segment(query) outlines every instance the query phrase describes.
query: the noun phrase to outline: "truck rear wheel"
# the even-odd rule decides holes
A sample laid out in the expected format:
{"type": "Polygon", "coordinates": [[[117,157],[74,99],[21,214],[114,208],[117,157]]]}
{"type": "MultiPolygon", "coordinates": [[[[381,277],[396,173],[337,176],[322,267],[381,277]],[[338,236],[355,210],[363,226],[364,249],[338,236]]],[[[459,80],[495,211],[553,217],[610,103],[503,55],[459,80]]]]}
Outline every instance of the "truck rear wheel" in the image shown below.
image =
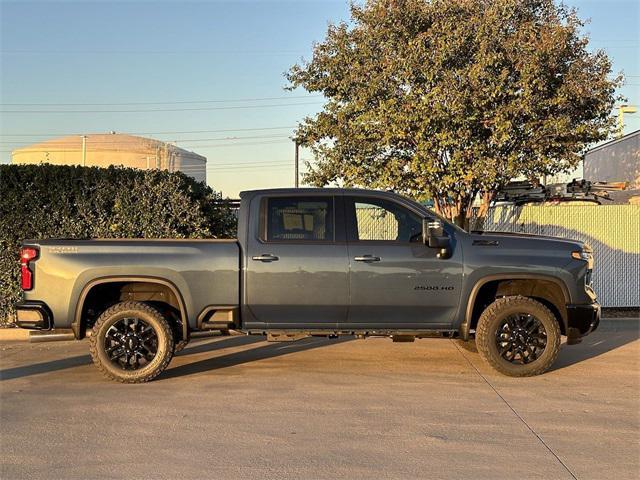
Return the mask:
{"type": "Polygon", "coordinates": [[[157,310],[151,306],[140,302],[122,302],[111,307],[103,312],[96,321],[90,340],[90,352],[93,360],[99,369],[107,378],[125,383],[142,383],[155,379],[168,365],[174,353],[174,340],[171,327],[165,317],[157,310]]]}
{"type": "Polygon", "coordinates": [[[535,376],[548,370],[557,358],[560,348],[561,334],[558,322],[554,314],[543,304],[533,299],[519,296],[501,298],[493,302],[481,315],[476,330],[476,345],[483,359],[497,371],[505,375],[516,377],[535,376]]]}

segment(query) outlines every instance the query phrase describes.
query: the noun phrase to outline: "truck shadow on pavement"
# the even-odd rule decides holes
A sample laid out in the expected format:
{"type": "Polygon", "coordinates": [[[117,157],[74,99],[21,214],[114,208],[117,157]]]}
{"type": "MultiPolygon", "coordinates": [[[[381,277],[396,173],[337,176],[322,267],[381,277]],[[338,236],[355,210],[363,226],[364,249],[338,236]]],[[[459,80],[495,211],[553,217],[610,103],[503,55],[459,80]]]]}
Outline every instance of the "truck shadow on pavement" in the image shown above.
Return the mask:
{"type": "MultiPolygon", "coordinates": [[[[341,337],[337,339],[329,339],[322,337],[311,337],[294,342],[282,342],[266,343],[263,336],[232,336],[222,338],[195,340],[184,350],[175,356],[182,364],[171,366],[155,381],[190,375],[238,365],[350,341],[353,337],[341,337]],[[252,348],[188,362],[190,355],[200,355],[228,348],[248,346],[254,344],[261,344],[252,348]]],[[[556,362],[550,370],[559,370],[599,356],[640,339],[640,322],[632,320],[604,320],[597,331],[585,338],[581,344],[569,347],[564,346],[556,362]]],[[[0,370],[0,381],[8,380],[70,369],[91,364],[91,357],[86,354],[0,370]]]]}
{"type": "Polygon", "coordinates": [[[175,358],[218,350],[225,348],[247,345],[264,341],[263,336],[236,335],[238,336],[212,337],[205,337],[192,340],[184,350],[174,355],[175,358]]]}
{"type": "Polygon", "coordinates": [[[54,372],[81,366],[87,365],[91,363],[91,357],[88,355],[81,355],[55,360],[28,365],[0,370],[0,381],[10,380],[28,376],[54,372]]]}
{"type": "MultiPolygon", "coordinates": [[[[348,336],[331,339],[323,337],[309,337],[293,342],[274,342],[266,343],[263,337],[259,336],[255,337],[247,336],[243,337],[232,337],[244,340],[237,345],[246,345],[254,343],[265,343],[257,347],[188,363],[171,368],[164,372],[156,381],[190,375],[234,366],[303,351],[346,342],[353,340],[352,336],[348,336]]],[[[185,349],[184,354],[188,355],[192,353],[204,353],[210,351],[209,347],[220,342],[214,342],[185,349]]]]}
{"type": "MultiPolygon", "coordinates": [[[[311,337],[295,342],[288,342],[268,343],[259,347],[196,361],[168,369],[158,379],[169,378],[201,372],[269,358],[328,345],[332,343],[348,341],[352,338],[330,339],[311,337]]],[[[65,370],[92,364],[91,356],[86,354],[0,370],[0,381],[9,380],[65,370]]],[[[176,354],[175,358],[181,358],[228,348],[239,347],[259,343],[266,343],[263,336],[232,336],[230,337],[197,339],[181,352],[176,354]]]]}
{"type": "Polygon", "coordinates": [[[623,320],[605,319],[601,323],[598,329],[590,335],[584,338],[582,342],[578,345],[570,346],[563,345],[562,349],[556,361],[549,371],[559,370],[592,358],[594,358],[623,346],[639,339],[640,337],[640,321],[627,319],[623,320]]]}
{"type": "MultiPolygon", "coordinates": [[[[319,337],[313,337],[289,343],[265,343],[263,337],[248,337],[234,337],[239,339],[237,345],[248,345],[252,343],[262,343],[264,344],[253,348],[183,364],[169,369],[160,376],[158,380],[168,379],[220,369],[288,354],[312,349],[353,340],[353,337],[346,336],[335,339],[330,339],[319,337]]],[[[559,370],[584,361],[592,359],[640,339],[640,322],[632,320],[604,320],[597,331],[585,338],[581,344],[573,346],[563,346],[559,356],[557,360],[550,370],[559,370]]],[[[216,348],[216,342],[191,346],[183,352],[186,356],[192,353],[205,353],[216,348]]]]}
{"type": "MultiPolygon", "coordinates": [[[[92,364],[91,355],[85,354],[54,360],[0,370],[0,381],[59,371],[92,364]]],[[[200,340],[196,340],[182,352],[176,354],[176,357],[186,355],[212,351],[220,349],[234,347],[262,341],[262,338],[238,336],[236,337],[224,337],[212,342],[204,342],[200,340]]],[[[62,345],[69,342],[63,342],[62,345]]]]}

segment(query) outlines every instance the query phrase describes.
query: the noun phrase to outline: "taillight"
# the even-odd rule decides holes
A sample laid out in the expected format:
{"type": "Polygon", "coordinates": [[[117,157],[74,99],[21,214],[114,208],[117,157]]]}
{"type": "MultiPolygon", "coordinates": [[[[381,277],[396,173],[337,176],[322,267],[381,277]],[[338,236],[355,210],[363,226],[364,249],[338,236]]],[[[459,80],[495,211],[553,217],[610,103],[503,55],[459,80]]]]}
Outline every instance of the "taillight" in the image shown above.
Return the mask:
{"type": "Polygon", "coordinates": [[[33,273],[29,267],[29,262],[37,258],[38,254],[38,249],[31,247],[23,247],[20,251],[21,279],[21,288],[24,290],[31,290],[33,287],[33,273]]]}

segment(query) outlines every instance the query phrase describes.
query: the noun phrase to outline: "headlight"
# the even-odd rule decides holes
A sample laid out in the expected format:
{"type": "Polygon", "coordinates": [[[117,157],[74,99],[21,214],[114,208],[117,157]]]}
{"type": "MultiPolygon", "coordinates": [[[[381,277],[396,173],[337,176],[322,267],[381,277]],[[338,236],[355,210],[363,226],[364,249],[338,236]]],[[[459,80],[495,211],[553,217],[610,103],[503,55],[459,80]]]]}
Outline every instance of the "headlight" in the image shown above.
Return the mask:
{"type": "Polygon", "coordinates": [[[590,253],[582,251],[575,251],[573,252],[572,253],[572,257],[576,259],[587,261],[592,260],[593,256],[590,253]]]}
{"type": "Polygon", "coordinates": [[[573,251],[571,254],[572,258],[585,261],[588,263],[588,267],[589,269],[593,269],[593,262],[594,264],[593,254],[588,250],[585,249],[581,251],[573,251]]]}

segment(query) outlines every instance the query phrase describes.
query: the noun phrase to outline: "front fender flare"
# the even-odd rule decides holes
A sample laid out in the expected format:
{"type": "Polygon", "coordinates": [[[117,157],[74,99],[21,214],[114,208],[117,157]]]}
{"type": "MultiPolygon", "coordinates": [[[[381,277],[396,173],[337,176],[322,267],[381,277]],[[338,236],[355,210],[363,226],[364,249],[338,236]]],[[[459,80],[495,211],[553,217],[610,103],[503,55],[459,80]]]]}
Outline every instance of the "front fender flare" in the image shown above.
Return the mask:
{"type": "MultiPolygon", "coordinates": [[[[478,279],[471,290],[467,303],[464,315],[464,320],[461,324],[459,330],[460,338],[466,342],[469,338],[471,325],[474,305],[479,291],[481,287],[489,282],[500,280],[540,280],[552,282],[558,286],[561,291],[566,304],[570,304],[570,297],[569,290],[564,281],[551,275],[539,274],[517,273],[504,273],[502,274],[494,274],[485,276],[478,279]]],[[[566,319],[563,318],[562,320],[566,329],[566,319]]]]}

